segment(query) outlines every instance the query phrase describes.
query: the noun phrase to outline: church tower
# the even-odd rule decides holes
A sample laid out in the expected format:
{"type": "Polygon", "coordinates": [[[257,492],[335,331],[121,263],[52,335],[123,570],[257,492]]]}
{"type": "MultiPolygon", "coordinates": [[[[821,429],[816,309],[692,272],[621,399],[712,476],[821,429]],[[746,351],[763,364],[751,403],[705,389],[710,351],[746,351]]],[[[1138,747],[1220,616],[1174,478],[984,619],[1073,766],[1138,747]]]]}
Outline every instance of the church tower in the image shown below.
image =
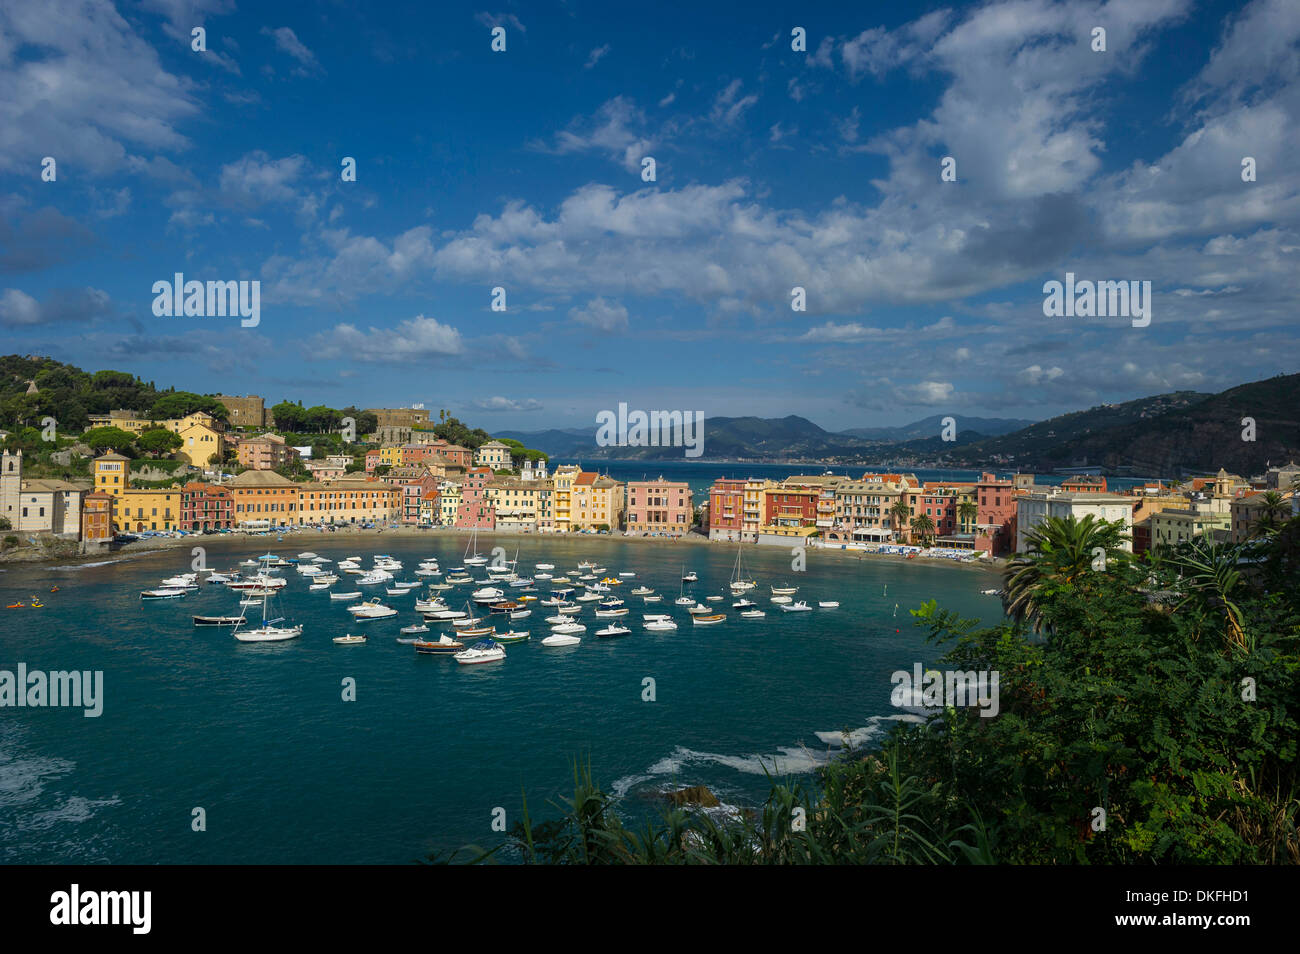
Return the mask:
{"type": "Polygon", "coordinates": [[[19,528],[19,503],[22,486],[22,450],[15,453],[4,451],[0,456],[0,515],[8,519],[11,528],[19,528]]]}

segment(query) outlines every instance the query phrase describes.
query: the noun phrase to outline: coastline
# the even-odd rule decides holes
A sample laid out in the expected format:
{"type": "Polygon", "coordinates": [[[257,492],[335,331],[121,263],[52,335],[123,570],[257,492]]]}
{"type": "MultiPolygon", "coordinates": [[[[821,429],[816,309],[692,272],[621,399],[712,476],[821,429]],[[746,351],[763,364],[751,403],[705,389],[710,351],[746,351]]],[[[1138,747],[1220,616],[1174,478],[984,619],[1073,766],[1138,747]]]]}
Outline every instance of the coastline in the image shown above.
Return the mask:
{"type": "MultiPolygon", "coordinates": [[[[0,555],[0,567],[33,567],[95,563],[175,549],[201,547],[220,551],[270,538],[283,548],[292,542],[303,541],[302,549],[311,549],[307,542],[322,539],[376,539],[438,537],[446,535],[468,536],[474,531],[458,528],[421,529],[405,526],[393,528],[362,529],[353,527],[340,528],[331,532],[305,528],[288,528],[282,532],[234,531],[217,535],[155,538],[125,544],[115,549],[106,549],[88,553],[47,551],[28,558],[13,558],[30,548],[19,548],[0,555]],[[273,539],[286,534],[283,542],[273,539]]],[[[712,540],[694,533],[679,537],[656,537],[613,533],[604,535],[524,533],[493,531],[484,536],[529,540],[576,540],[635,542],[646,545],[673,546],[732,546],[734,541],[712,540]]],[[[900,554],[844,549],[837,547],[811,546],[810,551],[844,560],[878,560],[902,562],[914,561],[968,568],[1000,569],[1005,562],[1001,557],[966,562],[943,557],[918,555],[910,558],[900,554]]]]}

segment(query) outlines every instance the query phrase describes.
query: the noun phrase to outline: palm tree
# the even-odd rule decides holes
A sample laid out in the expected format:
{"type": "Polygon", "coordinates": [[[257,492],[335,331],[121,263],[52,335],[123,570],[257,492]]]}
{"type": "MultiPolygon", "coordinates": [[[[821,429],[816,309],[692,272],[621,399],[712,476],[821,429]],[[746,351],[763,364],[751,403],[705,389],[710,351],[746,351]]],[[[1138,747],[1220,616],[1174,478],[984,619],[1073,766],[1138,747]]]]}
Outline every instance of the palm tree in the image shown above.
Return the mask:
{"type": "Polygon", "coordinates": [[[910,525],[912,531],[917,534],[920,539],[923,546],[933,537],[935,527],[933,522],[929,516],[921,514],[911,520],[910,525]]]}
{"type": "Polygon", "coordinates": [[[893,517],[895,527],[899,529],[902,535],[906,534],[907,522],[911,515],[911,509],[908,505],[905,498],[900,496],[898,500],[893,504],[889,511],[893,517]]]}
{"type": "Polygon", "coordinates": [[[1260,495],[1259,506],[1259,514],[1254,524],[1250,529],[1251,536],[1267,536],[1275,533],[1290,511],[1290,506],[1281,493],[1275,490],[1269,490],[1260,495]]]}
{"type": "Polygon", "coordinates": [[[1186,594],[1174,612],[1191,603],[1206,614],[1219,617],[1226,630],[1225,636],[1229,645],[1245,649],[1247,645],[1240,609],[1233,599],[1233,592],[1242,580],[1238,565],[1241,554],[1235,546],[1210,543],[1203,536],[1182,547],[1167,561],[1182,573],[1181,588],[1186,594]]]}
{"type": "Polygon", "coordinates": [[[962,533],[969,533],[971,526],[978,517],[978,506],[972,499],[967,499],[960,502],[957,508],[957,513],[962,525],[962,533]]]}
{"type": "Polygon", "coordinates": [[[1072,516],[1064,518],[1049,518],[1026,533],[1027,551],[1015,555],[1004,570],[1004,602],[1008,614],[1018,621],[1031,621],[1036,632],[1040,627],[1041,598],[1052,589],[1079,584],[1093,569],[1098,550],[1102,551],[1106,561],[1128,559],[1128,554],[1121,549],[1126,537],[1121,523],[1098,520],[1090,513],[1080,520],[1072,516]]]}

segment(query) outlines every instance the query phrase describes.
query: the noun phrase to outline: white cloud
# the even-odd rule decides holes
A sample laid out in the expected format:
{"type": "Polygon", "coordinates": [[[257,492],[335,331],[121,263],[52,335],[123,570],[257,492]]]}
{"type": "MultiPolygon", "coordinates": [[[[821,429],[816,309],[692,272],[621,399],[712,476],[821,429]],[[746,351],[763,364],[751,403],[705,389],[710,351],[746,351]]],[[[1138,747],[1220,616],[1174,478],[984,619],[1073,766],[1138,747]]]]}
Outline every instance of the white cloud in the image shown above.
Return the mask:
{"type": "Polygon", "coordinates": [[[582,308],[571,309],[569,315],[576,322],[601,331],[610,332],[626,331],[628,327],[628,310],[618,302],[611,302],[599,297],[590,301],[582,308]]]}
{"type": "Polygon", "coordinates": [[[528,398],[520,400],[507,398],[500,395],[482,399],[476,399],[471,402],[472,406],[481,411],[490,412],[512,412],[541,410],[543,406],[536,398],[528,398]]]}
{"type": "Polygon", "coordinates": [[[610,52],[611,48],[610,44],[605,44],[593,49],[590,53],[584,67],[586,69],[591,69],[603,58],[610,52]]]}
{"type": "Polygon", "coordinates": [[[462,354],[464,347],[459,330],[421,315],[389,328],[370,327],[364,331],[349,323],[342,323],[310,339],[306,350],[310,356],[326,359],[343,359],[373,363],[393,362],[407,363],[462,354]]]}

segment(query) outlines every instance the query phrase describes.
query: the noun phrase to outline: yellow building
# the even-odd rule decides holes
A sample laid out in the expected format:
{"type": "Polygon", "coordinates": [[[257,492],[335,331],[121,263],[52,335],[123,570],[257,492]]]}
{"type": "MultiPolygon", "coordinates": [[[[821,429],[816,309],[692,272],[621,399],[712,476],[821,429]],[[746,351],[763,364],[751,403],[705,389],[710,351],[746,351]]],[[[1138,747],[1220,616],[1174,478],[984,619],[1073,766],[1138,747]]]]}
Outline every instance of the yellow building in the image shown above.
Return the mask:
{"type": "Polygon", "coordinates": [[[387,465],[391,467],[400,466],[403,461],[403,448],[400,446],[388,446],[380,449],[380,465],[387,465]]]}
{"type": "Polygon", "coordinates": [[[581,473],[580,468],[574,465],[562,465],[557,469],[553,478],[552,510],[553,514],[554,528],[557,532],[568,532],[571,528],[572,493],[575,482],[581,473]]]}
{"type": "Polygon", "coordinates": [[[179,485],[168,488],[154,489],[129,489],[113,502],[115,521],[121,530],[131,532],[150,530],[166,531],[178,529],[180,524],[182,492],[179,485]]]}
{"type": "Polygon", "coordinates": [[[602,529],[616,530],[621,527],[625,505],[625,485],[609,477],[583,471],[575,477],[571,491],[569,523],[571,530],[602,529]]]}
{"type": "Polygon", "coordinates": [[[525,481],[515,478],[498,478],[488,485],[486,489],[496,516],[496,530],[534,530],[538,527],[539,496],[541,492],[537,481],[525,481]]]}
{"type": "Polygon", "coordinates": [[[224,442],[223,425],[206,412],[195,412],[183,418],[153,421],[143,417],[132,411],[119,410],[103,415],[90,415],[89,420],[91,428],[106,427],[116,427],[137,436],[148,429],[157,427],[169,430],[181,437],[182,445],[174,455],[193,466],[204,467],[219,461],[224,452],[224,442]]]}
{"type": "Polygon", "coordinates": [[[442,525],[447,527],[454,526],[459,508],[462,502],[461,485],[453,481],[445,481],[439,484],[441,520],[442,525]]]}

